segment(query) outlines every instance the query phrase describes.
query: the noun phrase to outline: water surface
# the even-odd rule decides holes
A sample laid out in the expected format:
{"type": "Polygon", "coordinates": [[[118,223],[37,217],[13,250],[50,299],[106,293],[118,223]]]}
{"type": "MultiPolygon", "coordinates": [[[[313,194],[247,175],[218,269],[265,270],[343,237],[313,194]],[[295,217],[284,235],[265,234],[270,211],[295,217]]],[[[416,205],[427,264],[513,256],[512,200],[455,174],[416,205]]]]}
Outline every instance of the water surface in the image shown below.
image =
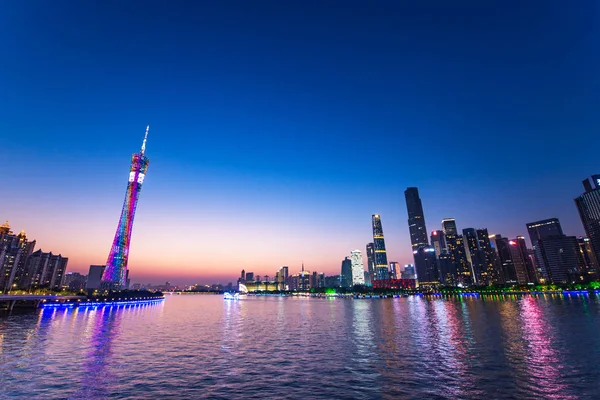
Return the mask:
{"type": "Polygon", "coordinates": [[[42,310],[35,314],[11,316],[0,320],[0,398],[88,399],[119,398],[145,399],[152,398],[267,398],[290,399],[313,398],[400,399],[439,398],[455,399],[600,398],[600,367],[597,362],[600,351],[600,304],[595,296],[544,296],[431,299],[420,297],[363,300],[268,297],[249,297],[236,301],[224,301],[220,295],[172,295],[163,304],[120,308],[42,310]]]}

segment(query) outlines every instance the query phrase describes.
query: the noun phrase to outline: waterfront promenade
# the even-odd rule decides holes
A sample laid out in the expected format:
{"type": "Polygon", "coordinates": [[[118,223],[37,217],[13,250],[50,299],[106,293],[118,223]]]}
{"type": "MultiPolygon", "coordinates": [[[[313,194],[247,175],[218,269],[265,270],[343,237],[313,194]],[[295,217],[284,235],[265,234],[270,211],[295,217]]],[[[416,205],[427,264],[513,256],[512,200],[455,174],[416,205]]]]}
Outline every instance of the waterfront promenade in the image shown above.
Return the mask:
{"type": "Polygon", "coordinates": [[[51,295],[29,294],[5,294],[0,296],[0,311],[6,311],[11,312],[16,306],[20,308],[38,308],[41,302],[50,301],[61,301],[82,300],[86,299],[86,296],[62,295],[51,295]]]}

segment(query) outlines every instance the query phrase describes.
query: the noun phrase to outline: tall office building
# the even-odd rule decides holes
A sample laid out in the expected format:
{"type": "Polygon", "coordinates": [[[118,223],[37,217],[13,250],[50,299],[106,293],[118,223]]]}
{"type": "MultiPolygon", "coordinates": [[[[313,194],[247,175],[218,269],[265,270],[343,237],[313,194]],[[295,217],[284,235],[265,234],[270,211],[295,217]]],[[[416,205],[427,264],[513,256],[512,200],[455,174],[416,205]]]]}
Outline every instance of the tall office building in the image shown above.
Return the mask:
{"type": "Polygon", "coordinates": [[[562,228],[558,219],[556,218],[547,219],[526,224],[531,243],[534,248],[538,240],[553,236],[562,236],[563,234],[562,228]]]}
{"type": "Polygon", "coordinates": [[[376,280],[376,273],[375,254],[375,250],[374,243],[368,243],[366,246],[366,252],[368,265],[369,283],[370,284],[372,284],[372,280],[376,280]]]}
{"type": "Polygon", "coordinates": [[[433,284],[439,282],[439,274],[437,270],[437,265],[436,252],[434,247],[430,247],[429,243],[422,204],[417,187],[408,187],[405,192],[405,196],[408,218],[408,223],[414,259],[417,278],[420,284],[433,284]]]}
{"type": "Polygon", "coordinates": [[[282,266],[276,273],[275,281],[276,281],[277,290],[284,291],[282,290],[287,290],[289,275],[289,270],[288,266],[282,266]]]}
{"type": "Polygon", "coordinates": [[[384,280],[389,278],[388,269],[388,264],[385,243],[381,220],[380,216],[377,214],[373,214],[372,217],[373,239],[375,256],[375,276],[373,280],[384,280]]]}
{"type": "Polygon", "coordinates": [[[102,278],[104,271],[106,267],[105,265],[90,265],[86,285],[86,290],[92,290],[99,289],[101,286],[102,278]]]}
{"type": "Polygon", "coordinates": [[[466,257],[468,262],[471,266],[473,279],[474,284],[482,285],[482,271],[485,267],[485,253],[480,248],[476,230],[473,228],[463,229],[463,234],[466,257]]]}
{"type": "Polygon", "coordinates": [[[529,249],[527,248],[525,238],[522,236],[517,236],[514,240],[520,256],[523,260],[525,273],[525,280],[527,284],[537,284],[539,281],[534,265],[529,255],[529,249]]]}
{"type": "Polygon", "coordinates": [[[127,267],[131,237],[135,213],[143,181],[148,168],[149,160],[145,155],[146,143],[149,129],[148,125],[140,152],[132,155],[132,158],[128,183],[124,202],[121,215],[110,252],[108,258],[102,279],[104,287],[108,289],[123,289],[127,287],[127,267]]]}
{"type": "Polygon", "coordinates": [[[513,259],[512,253],[510,247],[509,239],[505,238],[500,235],[495,235],[493,239],[494,244],[498,255],[499,262],[501,267],[502,283],[509,285],[517,284],[517,275],[514,264],[513,259]]]}
{"type": "Polygon", "coordinates": [[[352,286],[352,260],[347,257],[344,257],[346,258],[342,261],[341,268],[340,280],[341,282],[341,287],[348,288],[352,286]]]}
{"type": "Polygon", "coordinates": [[[443,231],[445,235],[454,235],[454,236],[458,235],[458,232],[455,220],[454,218],[444,218],[442,221],[442,225],[443,231]]]}
{"type": "Polygon", "coordinates": [[[398,262],[392,261],[389,264],[389,273],[390,279],[399,279],[400,275],[400,266],[398,262]]]}
{"type": "Polygon", "coordinates": [[[490,239],[487,229],[477,229],[476,232],[479,244],[479,248],[484,252],[484,263],[481,272],[481,285],[492,285],[501,283],[501,278],[500,267],[495,249],[492,245],[490,239]]]}
{"type": "Polygon", "coordinates": [[[419,285],[433,285],[438,284],[440,280],[439,277],[437,261],[435,254],[435,249],[431,246],[422,246],[413,251],[415,263],[415,267],[417,278],[419,285]]]}
{"type": "Polygon", "coordinates": [[[585,281],[593,281],[598,279],[600,270],[597,258],[591,246],[590,238],[578,238],[579,252],[583,261],[584,268],[583,275],[585,281]]]}
{"type": "Polygon", "coordinates": [[[434,247],[436,255],[437,256],[447,251],[447,249],[444,231],[442,230],[434,230],[436,231],[432,231],[430,239],[431,239],[431,246],[434,247]]]}
{"type": "Polygon", "coordinates": [[[415,279],[415,269],[414,265],[410,264],[406,265],[405,264],[404,268],[401,273],[401,279],[415,279]]]}
{"type": "Polygon", "coordinates": [[[542,273],[542,278],[545,282],[554,283],[564,283],[575,282],[585,268],[579,253],[579,244],[576,237],[564,235],[558,218],[551,218],[526,224],[535,253],[536,262],[542,273]]]}
{"type": "Polygon", "coordinates": [[[452,256],[446,251],[440,254],[437,258],[438,267],[440,282],[446,285],[450,286],[454,286],[457,282],[455,281],[456,277],[455,264],[453,263],[452,256]]]}
{"type": "Polygon", "coordinates": [[[442,228],[444,235],[448,254],[451,258],[453,264],[452,271],[455,275],[452,280],[458,285],[468,285],[472,284],[471,269],[466,256],[466,252],[464,246],[464,241],[463,236],[459,235],[455,219],[451,218],[444,218],[442,221],[442,228]]]}
{"type": "Polygon", "coordinates": [[[600,174],[596,174],[583,181],[585,193],[574,199],[583,225],[593,253],[596,260],[600,261],[600,174]]]}
{"type": "Polygon", "coordinates": [[[351,264],[351,286],[360,285],[365,285],[364,274],[364,269],[362,257],[362,252],[359,250],[352,251],[350,256],[351,264]]]}
{"type": "Polygon", "coordinates": [[[417,187],[410,187],[405,190],[405,196],[408,215],[408,223],[413,251],[421,247],[429,245],[427,236],[427,232],[424,215],[422,204],[417,187]]]}

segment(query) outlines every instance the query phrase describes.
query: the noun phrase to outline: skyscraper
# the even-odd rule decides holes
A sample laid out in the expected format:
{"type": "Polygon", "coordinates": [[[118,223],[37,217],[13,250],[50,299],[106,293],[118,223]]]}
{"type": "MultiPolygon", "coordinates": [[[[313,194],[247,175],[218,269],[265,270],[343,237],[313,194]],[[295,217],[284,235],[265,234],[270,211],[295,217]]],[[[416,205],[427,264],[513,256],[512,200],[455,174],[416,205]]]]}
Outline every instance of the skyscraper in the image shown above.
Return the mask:
{"type": "Polygon", "coordinates": [[[497,254],[491,243],[487,229],[478,229],[476,231],[479,244],[479,248],[483,251],[485,257],[481,272],[481,285],[489,285],[501,283],[501,274],[497,254]]]}
{"type": "Polygon", "coordinates": [[[133,154],[125,199],[112,247],[110,251],[102,279],[104,287],[108,289],[123,289],[127,287],[127,267],[132,230],[138,199],[148,166],[149,160],[145,155],[145,150],[149,127],[149,125],[146,129],[145,135],[140,152],[133,154]]]}
{"type": "Polygon", "coordinates": [[[358,285],[365,285],[364,276],[364,268],[362,258],[362,254],[360,250],[353,250],[350,255],[351,265],[351,286],[358,285]]]}
{"type": "Polygon", "coordinates": [[[430,247],[427,236],[427,232],[422,204],[417,187],[410,187],[405,190],[405,195],[408,217],[408,224],[415,265],[416,273],[419,284],[428,283],[435,283],[439,282],[439,275],[437,271],[437,267],[436,252],[434,247],[430,247]]]}
{"type": "Polygon", "coordinates": [[[574,200],[575,201],[579,214],[592,250],[596,260],[600,261],[600,174],[596,174],[583,181],[585,192],[574,200]]]}
{"type": "Polygon", "coordinates": [[[556,218],[547,219],[526,224],[528,232],[532,245],[535,248],[537,241],[548,237],[555,236],[562,236],[563,234],[562,228],[558,219],[556,218]]]}
{"type": "Polygon", "coordinates": [[[495,235],[493,239],[498,255],[499,262],[501,266],[502,283],[509,285],[518,283],[515,268],[512,257],[512,253],[510,248],[509,239],[505,238],[500,235],[495,235]]]}
{"type": "Polygon", "coordinates": [[[431,233],[431,246],[434,247],[436,255],[437,256],[446,251],[447,251],[446,241],[445,236],[443,230],[436,230],[431,233]]]}
{"type": "Polygon", "coordinates": [[[389,271],[390,279],[399,279],[400,275],[400,266],[398,262],[392,261],[389,264],[389,271]]]}
{"type": "Polygon", "coordinates": [[[442,226],[445,237],[447,251],[451,258],[453,266],[451,270],[455,275],[453,281],[461,285],[468,285],[472,284],[471,268],[466,256],[466,252],[465,250],[463,236],[457,234],[458,232],[455,220],[452,218],[446,218],[442,220],[442,226]]]}
{"type": "Polygon", "coordinates": [[[388,264],[385,243],[381,220],[380,216],[377,214],[372,215],[373,238],[375,257],[375,268],[376,268],[374,280],[383,280],[389,278],[388,269],[388,264]]]}
{"type": "Polygon", "coordinates": [[[538,280],[534,265],[532,261],[529,256],[529,249],[527,248],[525,238],[522,236],[517,236],[514,240],[518,249],[520,257],[522,258],[524,265],[525,277],[526,283],[531,284],[537,284],[538,280]]]}
{"type": "Polygon", "coordinates": [[[480,285],[482,284],[482,270],[484,269],[485,261],[485,253],[480,248],[476,230],[473,228],[463,229],[463,235],[467,260],[471,266],[473,277],[473,283],[480,285]]]}
{"type": "Polygon", "coordinates": [[[579,253],[579,244],[576,237],[564,235],[559,220],[555,218],[543,220],[526,224],[535,253],[536,262],[542,273],[542,279],[547,282],[554,283],[564,283],[576,281],[584,269],[583,260],[579,253]]]}
{"type": "Polygon", "coordinates": [[[420,247],[429,245],[427,236],[427,232],[424,215],[422,204],[418,191],[418,188],[414,187],[410,187],[405,190],[405,196],[408,215],[408,223],[413,251],[418,249],[420,247]]]}
{"type": "Polygon", "coordinates": [[[352,286],[352,260],[347,257],[344,257],[346,258],[342,261],[341,268],[341,272],[340,277],[341,283],[341,287],[348,288],[352,286]]]}
{"type": "Polygon", "coordinates": [[[580,255],[583,260],[584,267],[583,276],[586,281],[592,281],[598,279],[598,272],[600,269],[598,264],[598,260],[595,255],[590,242],[589,238],[578,238],[579,248],[580,255]]]}
{"type": "Polygon", "coordinates": [[[444,218],[442,221],[442,228],[445,235],[458,235],[458,233],[456,223],[454,218],[444,218]]]}
{"type": "Polygon", "coordinates": [[[414,250],[413,252],[415,263],[415,267],[417,278],[419,285],[434,285],[440,282],[436,255],[435,257],[435,249],[431,246],[421,246],[414,250]]]}
{"type": "Polygon", "coordinates": [[[375,243],[368,243],[366,246],[366,252],[368,264],[369,283],[376,279],[375,249],[374,244],[375,243]]]}

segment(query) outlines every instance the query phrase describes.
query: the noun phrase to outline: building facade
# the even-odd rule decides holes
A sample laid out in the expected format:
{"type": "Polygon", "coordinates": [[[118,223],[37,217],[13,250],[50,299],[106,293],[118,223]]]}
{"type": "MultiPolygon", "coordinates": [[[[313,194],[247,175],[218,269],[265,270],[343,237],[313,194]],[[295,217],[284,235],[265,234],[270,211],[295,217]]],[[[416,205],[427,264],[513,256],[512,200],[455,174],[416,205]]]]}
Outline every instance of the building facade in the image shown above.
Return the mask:
{"type": "Polygon", "coordinates": [[[389,279],[387,255],[384,236],[382,226],[380,215],[373,213],[372,218],[373,238],[375,261],[375,275],[373,281],[381,279],[389,279]]]}
{"type": "Polygon", "coordinates": [[[600,262],[600,174],[596,174],[583,181],[585,192],[575,199],[575,202],[589,243],[594,259],[600,262]]]}
{"type": "Polygon", "coordinates": [[[362,252],[359,250],[352,251],[350,256],[351,264],[351,282],[352,286],[359,285],[365,285],[364,274],[364,269],[362,257],[362,252]]]}

